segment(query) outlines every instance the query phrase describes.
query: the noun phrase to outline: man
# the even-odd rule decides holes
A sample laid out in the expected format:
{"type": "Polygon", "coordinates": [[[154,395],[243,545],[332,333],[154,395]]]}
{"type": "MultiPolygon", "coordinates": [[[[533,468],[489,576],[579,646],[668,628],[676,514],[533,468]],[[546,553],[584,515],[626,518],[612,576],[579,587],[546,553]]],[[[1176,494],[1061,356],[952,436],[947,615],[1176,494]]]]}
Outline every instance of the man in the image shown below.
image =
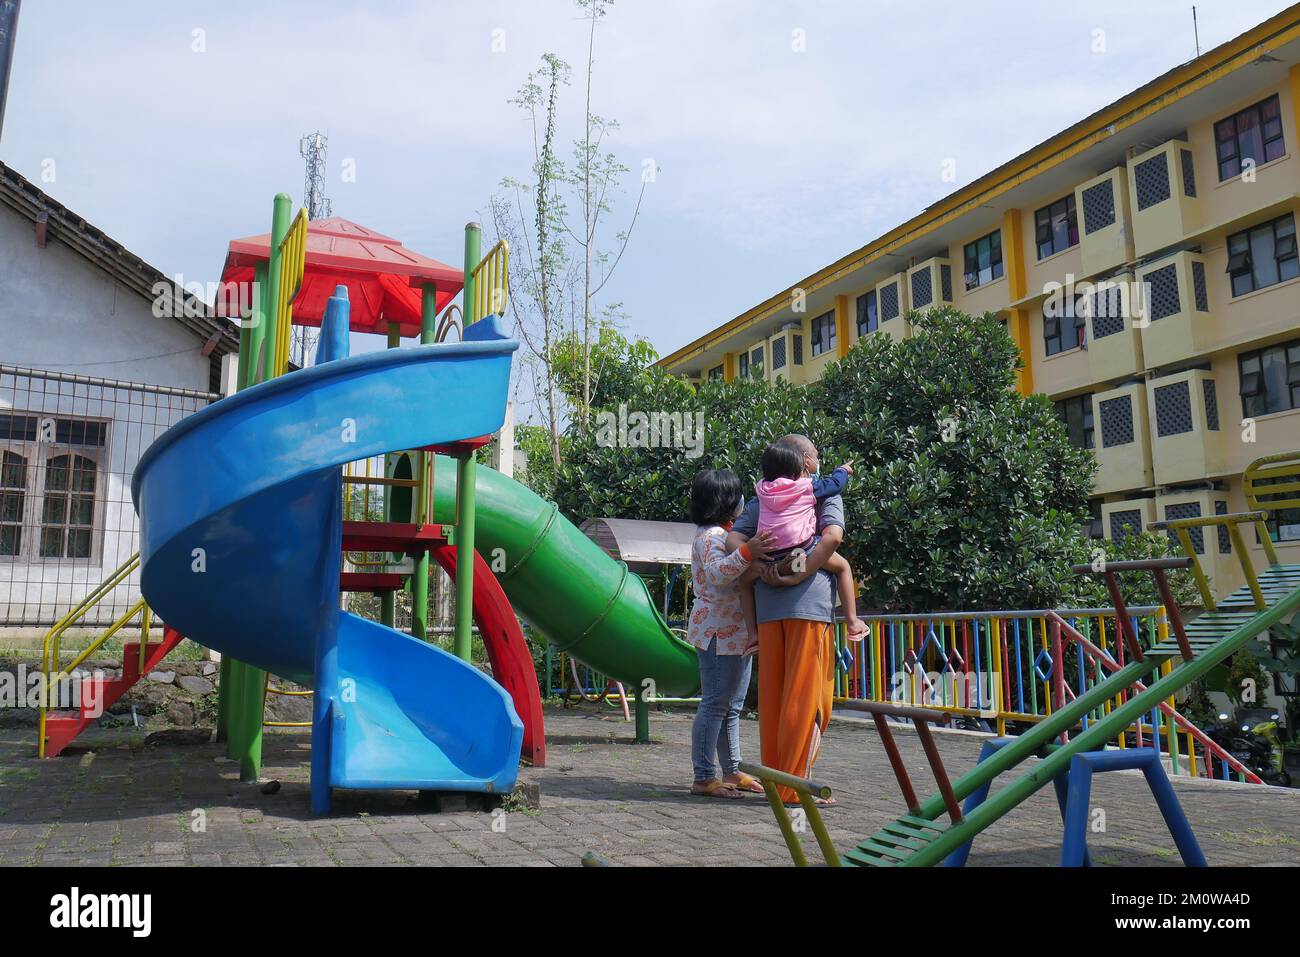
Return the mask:
{"type": "MultiPolygon", "coordinates": [[[[840,495],[819,501],[817,512],[818,545],[806,557],[802,571],[768,566],[754,587],[759,633],[759,714],[761,763],[802,778],[810,777],[831,712],[834,683],[834,579],[821,568],[844,540],[844,507],[840,495]]],[[[727,549],[736,549],[758,531],[759,501],[751,499],[727,536],[727,549]]],[[[816,474],[820,467],[818,450],[806,436],[791,434],[777,441],[801,455],[806,475],[816,474]]],[[[779,789],[785,803],[797,802],[797,795],[788,788],[779,789]]]]}

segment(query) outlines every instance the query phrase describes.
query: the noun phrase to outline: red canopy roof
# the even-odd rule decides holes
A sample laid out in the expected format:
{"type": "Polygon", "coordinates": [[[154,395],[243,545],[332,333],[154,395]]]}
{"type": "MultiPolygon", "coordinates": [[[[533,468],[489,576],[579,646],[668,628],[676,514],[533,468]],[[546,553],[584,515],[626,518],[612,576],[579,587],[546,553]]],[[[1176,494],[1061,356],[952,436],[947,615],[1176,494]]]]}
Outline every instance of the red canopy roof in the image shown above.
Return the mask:
{"type": "MultiPolygon", "coordinates": [[[[417,337],[421,327],[422,286],[434,287],[438,312],[463,288],[463,271],[409,250],[398,241],[337,216],[308,223],[303,285],[294,302],[293,322],[299,325],[320,326],[326,303],[339,283],[349,288],[351,331],[387,334],[389,321],[399,323],[402,336],[417,337]]],[[[268,260],[270,240],[269,233],[230,242],[222,276],[222,289],[217,302],[217,314],[236,319],[239,284],[252,282],[256,264],[268,260]]]]}

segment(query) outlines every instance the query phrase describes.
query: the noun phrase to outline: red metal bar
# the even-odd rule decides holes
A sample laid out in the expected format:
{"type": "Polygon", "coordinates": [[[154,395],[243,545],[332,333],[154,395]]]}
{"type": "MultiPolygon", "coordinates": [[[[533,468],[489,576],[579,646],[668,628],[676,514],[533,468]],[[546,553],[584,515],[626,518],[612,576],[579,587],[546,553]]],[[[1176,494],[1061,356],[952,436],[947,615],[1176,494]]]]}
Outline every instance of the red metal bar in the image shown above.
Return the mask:
{"type": "MultiPolygon", "coordinates": [[[[1053,662],[1052,682],[1053,710],[1059,710],[1065,706],[1065,684],[1064,675],[1065,667],[1061,637],[1061,627],[1065,622],[1055,615],[1048,617],[1051,624],[1051,651],[1053,662]]],[[[1067,730],[1062,730],[1060,737],[1063,744],[1069,741],[1069,735],[1067,730]]]]}
{"type": "Polygon", "coordinates": [[[340,591],[349,592],[369,592],[392,591],[400,589],[404,582],[404,575],[390,573],[341,572],[340,577],[340,591]]]}
{"type": "Polygon", "coordinates": [[[444,526],[436,524],[424,525],[407,523],[344,521],[342,535],[342,547],[345,552],[376,552],[385,551],[400,552],[423,551],[446,541],[444,526]]]}
{"type": "Polygon", "coordinates": [[[1152,572],[1155,579],[1160,596],[1176,638],[1181,653],[1186,661],[1192,661],[1194,656],[1189,643],[1180,611],[1163,569],[1153,569],[1152,572]]]}
{"type": "MultiPolygon", "coordinates": [[[[1235,771],[1242,774],[1252,783],[1263,783],[1261,779],[1234,758],[1183,715],[1164,701],[1158,705],[1161,711],[1206,748],[1207,752],[1225,761],[1235,771]]],[[[1083,652],[1112,674],[1123,666],[1118,663],[1105,650],[1098,647],[1061,619],[1063,632],[1072,640],[1078,643],[1083,652]]],[[[1141,681],[1134,681],[1132,686],[1140,692],[1147,688],[1141,681]]],[[[1055,612],[1049,612],[1049,617],[1058,617],[1055,612]]],[[[1139,721],[1138,726],[1139,738],[1141,734],[1139,721]]]]}
{"type": "Polygon", "coordinates": [[[915,721],[915,728],[920,739],[946,807],[953,822],[958,824],[962,819],[962,815],[945,768],[927,722],[923,721],[915,721]]]}
{"type": "Polygon", "coordinates": [[[1116,616],[1123,639],[1128,646],[1129,651],[1135,661],[1140,661],[1144,659],[1144,655],[1137,637],[1133,632],[1126,605],[1124,601],[1113,570],[1108,566],[1102,574],[1116,612],[1116,616]]]}
{"type": "Polygon", "coordinates": [[[873,716],[878,731],[910,813],[915,813],[919,807],[919,803],[909,777],[903,760],[884,714],[876,711],[873,716]]]}

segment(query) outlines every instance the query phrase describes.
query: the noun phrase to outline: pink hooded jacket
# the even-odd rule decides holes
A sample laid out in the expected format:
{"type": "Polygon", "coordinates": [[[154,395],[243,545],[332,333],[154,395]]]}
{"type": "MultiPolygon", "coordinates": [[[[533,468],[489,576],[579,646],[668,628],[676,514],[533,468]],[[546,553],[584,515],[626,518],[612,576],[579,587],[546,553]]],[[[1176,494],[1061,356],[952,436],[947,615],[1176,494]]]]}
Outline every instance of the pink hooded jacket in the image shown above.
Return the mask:
{"type": "Polygon", "coordinates": [[[775,535],[774,548],[784,549],[801,545],[814,535],[816,524],[816,501],[811,477],[796,478],[782,478],[758,481],[755,488],[760,504],[759,532],[770,531],[775,535]]]}

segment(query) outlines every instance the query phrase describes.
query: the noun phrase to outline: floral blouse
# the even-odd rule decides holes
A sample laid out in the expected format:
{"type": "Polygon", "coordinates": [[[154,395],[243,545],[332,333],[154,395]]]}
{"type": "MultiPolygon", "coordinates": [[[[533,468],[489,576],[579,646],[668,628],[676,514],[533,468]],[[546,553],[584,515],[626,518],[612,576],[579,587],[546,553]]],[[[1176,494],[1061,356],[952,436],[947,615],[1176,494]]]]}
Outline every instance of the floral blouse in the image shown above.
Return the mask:
{"type": "Polygon", "coordinates": [[[716,654],[729,655],[742,655],[748,643],[737,579],[749,567],[746,548],[727,554],[725,548],[726,530],[720,526],[699,526],[692,548],[692,572],[695,594],[687,632],[687,642],[702,650],[706,649],[713,638],[717,637],[716,654]]]}

